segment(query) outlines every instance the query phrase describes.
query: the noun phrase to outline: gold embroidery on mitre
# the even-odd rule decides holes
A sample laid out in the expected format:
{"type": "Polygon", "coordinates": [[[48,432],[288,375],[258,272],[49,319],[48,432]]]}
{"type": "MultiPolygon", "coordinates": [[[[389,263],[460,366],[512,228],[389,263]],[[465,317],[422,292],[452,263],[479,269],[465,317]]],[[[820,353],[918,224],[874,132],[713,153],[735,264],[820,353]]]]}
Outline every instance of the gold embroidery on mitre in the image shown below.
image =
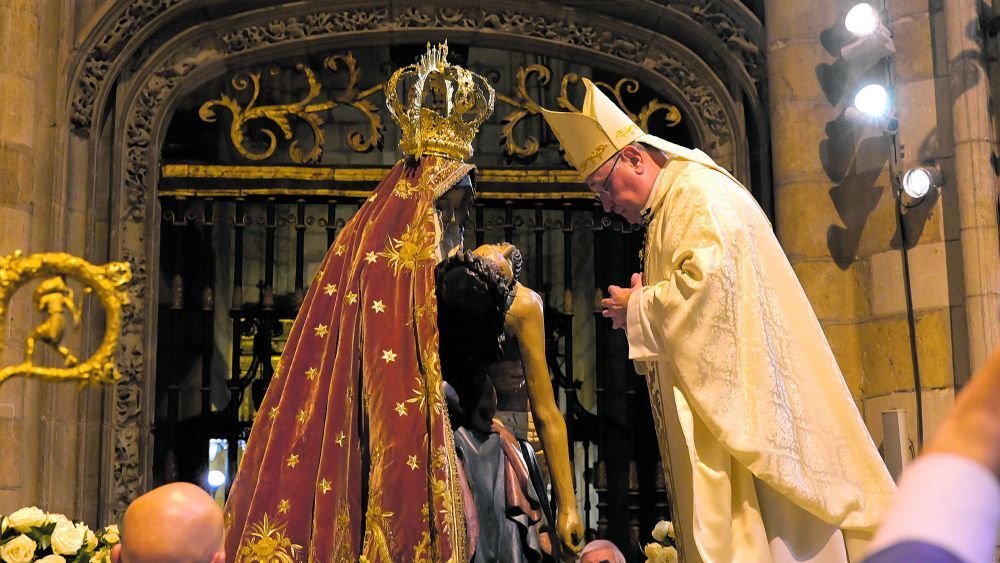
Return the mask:
{"type": "Polygon", "coordinates": [[[609,146],[607,143],[601,143],[595,147],[593,151],[588,155],[578,168],[582,170],[589,168],[591,164],[601,159],[604,152],[609,146]]]}
{"type": "Polygon", "coordinates": [[[302,546],[294,543],[285,535],[286,527],[284,523],[279,524],[271,522],[265,512],[261,522],[252,525],[249,535],[250,541],[241,548],[237,555],[236,563],[294,563],[298,560],[297,555],[302,546]]]}
{"type": "Polygon", "coordinates": [[[637,129],[636,125],[632,124],[622,128],[617,131],[615,135],[616,138],[625,138],[629,136],[634,134],[637,129]]]}
{"type": "Polygon", "coordinates": [[[448,47],[446,42],[432,47],[428,42],[427,50],[418,63],[400,69],[393,73],[384,89],[391,118],[399,125],[402,133],[399,146],[403,154],[419,158],[425,155],[435,155],[456,160],[466,160],[473,154],[472,142],[480,126],[492,114],[496,93],[485,78],[464,68],[447,62],[448,47]],[[399,81],[412,78],[412,85],[406,89],[405,107],[398,90],[399,81]]]}

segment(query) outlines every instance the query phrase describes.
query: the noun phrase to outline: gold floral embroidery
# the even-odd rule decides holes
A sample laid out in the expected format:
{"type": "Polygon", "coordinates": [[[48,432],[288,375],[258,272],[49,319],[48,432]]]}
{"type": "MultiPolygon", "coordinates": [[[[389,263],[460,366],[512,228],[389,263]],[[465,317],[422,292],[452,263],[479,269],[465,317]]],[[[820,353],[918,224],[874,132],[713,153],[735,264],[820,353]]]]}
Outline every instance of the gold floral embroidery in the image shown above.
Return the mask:
{"type": "Polygon", "coordinates": [[[265,512],[261,522],[253,525],[249,535],[250,541],[241,548],[236,559],[237,563],[296,563],[298,552],[302,546],[294,543],[285,535],[286,523],[279,524],[271,522],[265,512]]]}
{"type": "Polygon", "coordinates": [[[429,531],[424,530],[421,541],[414,547],[414,554],[413,559],[414,563],[432,563],[430,547],[431,540],[429,531]]]}
{"type": "Polygon", "coordinates": [[[335,546],[334,553],[334,560],[338,563],[353,563],[354,555],[352,552],[353,547],[352,545],[350,531],[350,514],[344,502],[341,502],[336,520],[334,542],[335,546]]]}
{"type": "Polygon", "coordinates": [[[427,222],[430,218],[429,208],[413,223],[407,226],[406,230],[399,239],[390,237],[386,247],[379,255],[388,258],[390,265],[393,269],[394,274],[398,275],[400,269],[415,270],[418,262],[433,259],[437,246],[433,230],[428,228],[427,222]]]}
{"type": "Polygon", "coordinates": [[[321,337],[326,337],[329,333],[329,327],[321,323],[314,328],[315,335],[321,337]]]}

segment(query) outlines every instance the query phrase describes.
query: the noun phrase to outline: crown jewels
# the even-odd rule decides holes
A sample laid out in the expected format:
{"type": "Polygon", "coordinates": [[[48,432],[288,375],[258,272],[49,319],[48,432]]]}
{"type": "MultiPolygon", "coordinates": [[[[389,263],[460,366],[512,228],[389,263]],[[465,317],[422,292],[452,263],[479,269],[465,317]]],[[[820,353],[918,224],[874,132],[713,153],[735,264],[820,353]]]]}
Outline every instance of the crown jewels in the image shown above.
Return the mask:
{"type": "Polygon", "coordinates": [[[387,105],[391,116],[401,129],[400,149],[405,154],[419,158],[424,155],[433,155],[463,161],[471,157],[473,153],[472,142],[480,126],[492,113],[496,94],[485,78],[464,68],[447,63],[448,46],[446,42],[433,47],[428,42],[427,50],[418,63],[400,69],[393,73],[386,86],[387,105]],[[398,86],[401,79],[405,82],[412,78],[414,83],[406,90],[405,106],[399,95],[398,86]]]}

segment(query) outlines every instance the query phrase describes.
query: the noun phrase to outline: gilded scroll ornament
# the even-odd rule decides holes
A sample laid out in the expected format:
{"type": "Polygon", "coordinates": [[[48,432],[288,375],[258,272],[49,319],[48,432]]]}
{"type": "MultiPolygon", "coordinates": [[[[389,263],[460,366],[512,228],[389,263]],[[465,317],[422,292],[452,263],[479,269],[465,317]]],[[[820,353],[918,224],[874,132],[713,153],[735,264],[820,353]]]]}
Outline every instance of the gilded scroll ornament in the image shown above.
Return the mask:
{"type": "MultiPolygon", "coordinates": [[[[0,326],[4,321],[12,298],[15,292],[27,283],[42,279],[33,294],[32,305],[44,318],[26,338],[25,358],[21,363],[0,369],[0,383],[11,377],[19,375],[52,380],[79,380],[85,383],[109,383],[117,380],[119,376],[112,357],[116,349],[121,328],[122,306],[128,302],[128,297],[123,288],[132,278],[131,266],[123,262],[113,262],[99,267],[80,258],[64,253],[43,253],[24,256],[20,250],[11,255],[0,258],[0,326]],[[68,323],[67,314],[75,327],[79,325],[81,309],[74,292],[66,283],[66,277],[79,281],[84,287],[84,293],[95,293],[105,310],[105,334],[97,351],[82,363],[62,342],[68,323]],[[58,352],[63,361],[64,367],[48,367],[36,365],[33,360],[39,344],[47,344],[58,352]]],[[[0,340],[0,352],[4,344],[0,340]]]]}
{"type": "MultiPolygon", "coordinates": [[[[325,102],[316,102],[323,90],[313,69],[298,63],[295,68],[303,73],[308,83],[308,92],[301,100],[287,104],[257,105],[260,92],[261,72],[257,71],[235,76],[230,82],[237,91],[244,91],[252,87],[250,100],[243,107],[239,102],[223,93],[220,98],[205,102],[199,109],[199,117],[206,122],[214,122],[217,118],[215,105],[227,109],[231,113],[230,136],[232,144],[241,155],[250,160],[258,161],[270,158],[278,147],[278,139],[274,131],[266,128],[259,129],[266,138],[266,145],[262,151],[247,146],[246,129],[249,122],[266,119],[278,127],[284,140],[291,141],[288,150],[289,157],[296,163],[318,162],[321,157],[325,138],[322,128],[324,121],[320,114],[340,106],[349,106],[363,113],[369,126],[367,134],[357,131],[349,132],[347,145],[356,152],[366,152],[381,145],[383,127],[376,106],[368,98],[383,88],[382,83],[362,91],[358,89],[360,71],[352,53],[331,55],[324,60],[324,66],[334,72],[346,69],[349,81],[345,91],[325,102]],[[294,117],[304,122],[313,136],[311,147],[306,150],[298,139],[294,139],[294,131],[290,121],[294,117]]],[[[275,68],[269,71],[271,76],[277,76],[279,70],[275,68]]]]}
{"type": "MultiPolygon", "coordinates": [[[[528,82],[533,76],[540,86],[547,86],[553,74],[550,69],[540,64],[532,64],[519,68],[515,88],[516,97],[498,94],[499,101],[516,108],[502,118],[501,139],[504,143],[505,151],[509,156],[529,157],[538,153],[540,144],[537,138],[530,136],[521,143],[516,140],[515,129],[525,118],[540,115],[541,107],[528,93],[528,82]]],[[[595,82],[596,85],[609,91],[621,109],[643,130],[648,131],[650,120],[653,114],[660,111],[666,112],[663,117],[666,127],[676,127],[682,120],[681,113],[676,106],[654,98],[644,105],[637,114],[630,111],[623,99],[622,93],[635,94],[639,91],[639,82],[630,78],[620,78],[614,86],[604,82],[595,82]]],[[[579,81],[579,75],[571,72],[564,75],[561,79],[559,93],[556,98],[557,106],[568,111],[580,111],[569,99],[568,92],[569,86],[579,81]]]]}

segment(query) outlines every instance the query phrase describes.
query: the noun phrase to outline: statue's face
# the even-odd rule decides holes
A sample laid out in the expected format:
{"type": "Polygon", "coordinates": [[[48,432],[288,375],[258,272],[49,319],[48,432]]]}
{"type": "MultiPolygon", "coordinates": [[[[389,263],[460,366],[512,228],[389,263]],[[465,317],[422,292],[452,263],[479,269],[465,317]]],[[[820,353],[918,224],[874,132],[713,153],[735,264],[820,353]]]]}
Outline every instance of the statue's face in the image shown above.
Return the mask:
{"type": "Polygon", "coordinates": [[[473,197],[470,184],[467,186],[458,184],[440,197],[435,202],[436,213],[441,227],[442,236],[441,245],[442,259],[463,248],[464,227],[469,218],[469,214],[473,203],[473,197]]]}
{"type": "Polygon", "coordinates": [[[499,243],[497,244],[489,244],[483,245],[473,250],[473,254],[482,258],[489,260],[497,265],[505,279],[509,283],[513,281],[513,266],[511,262],[511,256],[515,246],[508,243],[499,243]]]}

